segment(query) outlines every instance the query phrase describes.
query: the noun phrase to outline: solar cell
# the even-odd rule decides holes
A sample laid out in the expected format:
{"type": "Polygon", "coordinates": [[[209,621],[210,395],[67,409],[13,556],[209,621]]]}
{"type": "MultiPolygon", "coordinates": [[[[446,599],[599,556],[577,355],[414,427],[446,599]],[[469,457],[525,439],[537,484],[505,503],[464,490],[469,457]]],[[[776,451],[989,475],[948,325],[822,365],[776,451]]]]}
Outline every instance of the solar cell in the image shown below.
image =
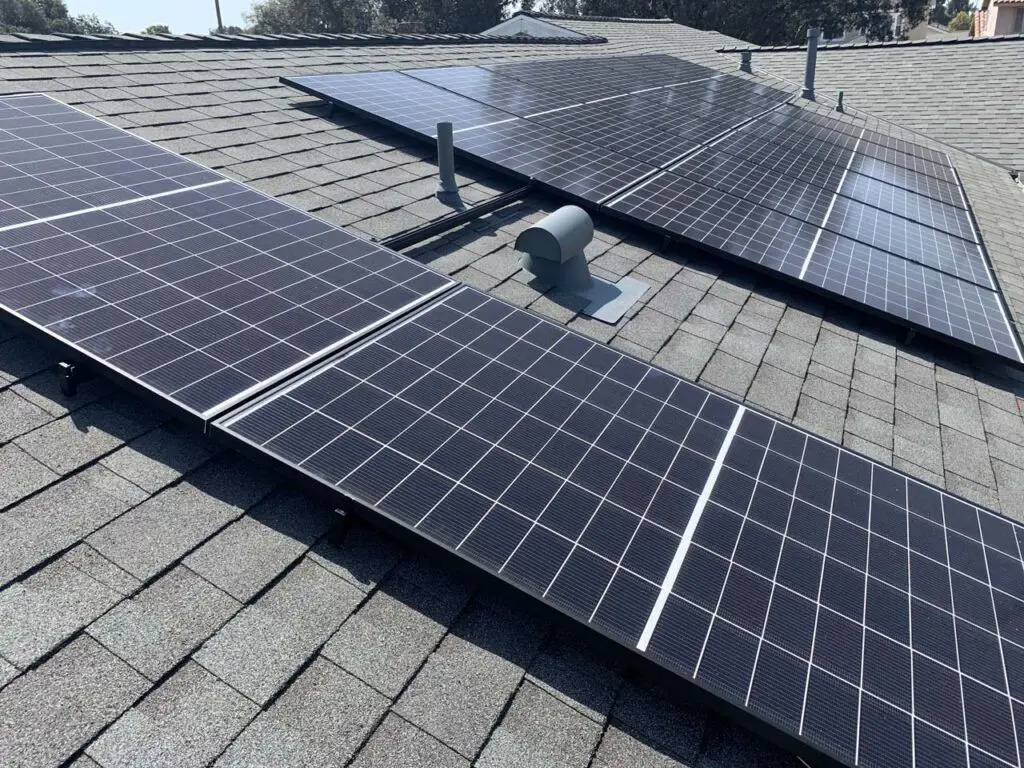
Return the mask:
{"type": "Polygon", "coordinates": [[[219,175],[183,158],[43,95],[0,96],[0,228],[212,182],[222,179],[219,175]]]}
{"type": "Polygon", "coordinates": [[[0,305],[8,311],[203,418],[329,352],[447,286],[451,281],[410,261],[237,184],[225,181],[221,184],[0,232],[0,305]]]}
{"type": "Polygon", "coordinates": [[[797,740],[814,753],[864,768],[907,766],[1020,765],[1015,733],[1024,687],[1024,568],[1019,525],[469,288],[448,295],[430,307],[216,423],[215,428],[442,546],[797,740]]]}

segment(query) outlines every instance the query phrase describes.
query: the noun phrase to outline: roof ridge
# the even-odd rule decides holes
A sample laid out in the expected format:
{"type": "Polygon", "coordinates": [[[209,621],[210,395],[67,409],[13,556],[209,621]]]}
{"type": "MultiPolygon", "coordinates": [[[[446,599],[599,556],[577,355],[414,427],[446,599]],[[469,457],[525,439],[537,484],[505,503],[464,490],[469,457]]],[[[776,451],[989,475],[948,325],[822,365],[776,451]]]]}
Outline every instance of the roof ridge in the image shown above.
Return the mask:
{"type": "Polygon", "coordinates": [[[576,45],[601,44],[609,42],[605,37],[593,35],[539,38],[522,36],[497,36],[472,33],[394,33],[382,34],[360,33],[299,33],[277,34],[166,34],[152,35],[128,33],[112,35],[99,35],[11,33],[0,35],[0,52],[15,51],[27,51],[131,49],[138,50],[194,48],[239,48],[296,46],[330,47],[341,46],[435,45],[524,44],[559,44],[576,45]]]}
{"type": "MultiPolygon", "coordinates": [[[[927,39],[910,41],[885,41],[857,43],[823,44],[818,46],[818,50],[846,50],[907,48],[929,46],[941,46],[988,43],[1015,42],[1024,41],[1024,34],[981,37],[927,39]]],[[[806,45],[792,45],[764,46],[749,45],[745,46],[731,46],[715,49],[719,53],[766,52],[778,52],[807,51],[806,45]]]]}

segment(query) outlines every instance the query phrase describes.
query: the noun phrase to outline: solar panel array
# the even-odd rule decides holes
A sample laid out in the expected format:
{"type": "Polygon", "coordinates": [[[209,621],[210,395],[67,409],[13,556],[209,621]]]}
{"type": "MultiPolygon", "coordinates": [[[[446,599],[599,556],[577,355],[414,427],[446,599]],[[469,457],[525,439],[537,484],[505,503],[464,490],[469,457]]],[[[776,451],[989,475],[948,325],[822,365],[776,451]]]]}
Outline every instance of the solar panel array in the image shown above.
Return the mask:
{"type": "Polygon", "coordinates": [[[238,184],[42,95],[0,99],[0,270],[0,308],[204,420],[338,348],[451,285],[447,277],[238,184]]]}
{"type": "MultiPolygon", "coordinates": [[[[1019,525],[472,289],[451,290],[447,278],[42,96],[0,98],[0,192],[0,309],[119,376],[213,425],[216,431],[376,510],[794,738],[816,753],[852,766],[1022,766],[1017,724],[1024,712],[1024,532],[1019,525]]],[[[767,262],[871,295],[882,284],[888,302],[938,289],[997,312],[984,259],[948,243],[974,231],[951,169],[929,151],[843,128],[826,150],[828,123],[811,118],[802,140],[785,115],[769,111],[780,94],[670,59],[622,58],[597,75],[577,61],[546,68],[512,64],[500,77],[525,84],[540,76],[546,96],[513,87],[500,108],[447,91],[407,75],[364,76],[367,105],[392,88],[388,120],[425,133],[446,109],[473,106],[477,120],[499,119],[459,135],[463,147],[583,199],[623,202],[644,190],[693,201],[684,222],[707,242],[767,262]],[[572,90],[634,116],[663,107],[665,130],[584,141],[572,135],[597,125],[602,111],[549,106],[572,90]],[[756,177],[741,124],[766,141],[775,177],[756,177]],[[724,164],[682,147],[702,147],[713,134],[733,160],[724,164]],[[903,207],[869,228],[863,211],[889,199],[903,207]],[[612,93],[644,77],[653,85],[630,94],[612,93]],[[675,99],[694,108],[672,121],[675,99]],[[834,161],[813,165],[818,149],[834,161]]],[[[481,96],[496,85],[483,67],[448,83],[481,96]]]]}
{"type": "Polygon", "coordinates": [[[1024,713],[1024,532],[1021,526],[484,294],[464,287],[216,423],[214,427],[401,524],[843,764],[871,767],[1021,766],[1016,725],[1024,713]]]}
{"type": "Polygon", "coordinates": [[[426,138],[432,137],[438,120],[454,122],[456,148],[471,157],[528,178],[604,210],[803,283],[923,329],[1019,363],[1024,362],[1019,339],[1008,318],[956,173],[945,154],[784,104],[793,94],[667,56],[630,56],[515,63],[470,67],[282,78],[283,82],[426,138]]]}

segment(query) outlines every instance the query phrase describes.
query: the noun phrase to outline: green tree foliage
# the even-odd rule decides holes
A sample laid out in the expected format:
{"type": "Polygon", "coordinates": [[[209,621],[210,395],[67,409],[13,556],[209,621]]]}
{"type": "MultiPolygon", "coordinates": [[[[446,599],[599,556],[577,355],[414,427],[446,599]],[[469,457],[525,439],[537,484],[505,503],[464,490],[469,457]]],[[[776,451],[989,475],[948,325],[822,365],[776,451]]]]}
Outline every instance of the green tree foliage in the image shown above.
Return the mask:
{"type": "Polygon", "coordinates": [[[961,13],[970,13],[973,9],[974,5],[972,0],[948,0],[946,7],[947,14],[951,19],[961,13]]]}
{"type": "MultiPolygon", "coordinates": [[[[835,34],[842,29],[863,29],[869,39],[890,40],[893,33],[891,12],[898,7],[904,16],[903,29],[910,29],[928,16],[928,0],[526,0],[528,7],[565,15],[622,16],[643,18],[670,17],[678,22],[702,29],[715,30],[755,44],[799,44],[805,42],[808,26],[821,26],[835,34]]],[[[247,20],[256,33],[314,32],[360,32],[391,31],[395,22],[420,22],[427,32],[477,32],[496,24],[511,10],[514,0],[257,0],[247,20]]]]}
{"type": "Polygon", "coordinates": [[[110,23],[102,20],[95,14],[82,14],[72,18],[72,23],[73,31],[80,34],[108,34],[112,35],[117,34],[116,28],[110,23]]]}
{"type": "Polygon", "coordinates": [[[932,23],[944,26],[949,22],[949,15],[944,2],[937,2],[931,13],[929,20],[932,23]]]}
{"type": "MultiPolygon", "coordinates": [[[[820,26],[833,35],[844,29],[863,29],[868,38],[886,40],[892,37],[892,18],[889,13],[897,7],[892,0],[548,0],[544,7],[549,12],[573,15],[630,16],[642,18],[669,17],[680,23],[701,29],[714,30],[756,44],[800,44],[806,42],[806,31],[809,26],[820,26]]],[[[927,17],[929,0],[903,0],[898,4],[904,17],[904,28],[912,27],[927,17]]]]}
{"type": "Polygon", "coordinates": [[[511,0],[383,0],[381,8],[383,16],[399,21],[409,21],[422,22],[426,32],[480,32],[496,24],[503,19],[512,4],[511,0]]]}
{"type": "Polygon", "coordinates": [[[93,14],[71,17],[63,0],[0,0],[0,32],[9,33],[34,33],[41,34],[54,32],[72,34],[116,34],[116,29],[110,24],[101,20],[93,14]]]}
{"type": "Polygon", "coordinates": [[[381,31],[383,21],[379,5],[375,0],[257,0],[246,18],[253,33],[293,33],[312,32],[333,33],[381,31]]]}
{"type": "Polygon", "coordinates": [[[951,31],[963,31],[970,30],[973,25],[973,14],[967,11],[960,11],[948,22],[948,29],[951,31]]]}
{"type": "Polygon", "coordinates": [[[152,35],[165,34],[171,34],[171,31],[168,25],[160,24],[151,25],[142,30],[142,34],[152,35]]]}
{"type": "Polygon", "coordinates": [[[256,33],[322,32],[335,33],[358,32],[386,32],[392,30],[396,22],[421,22],[426,32],[479,32],[503,20],[513,0],[256,0],[246,19],[251,25],[251,31],[256,33]]]}

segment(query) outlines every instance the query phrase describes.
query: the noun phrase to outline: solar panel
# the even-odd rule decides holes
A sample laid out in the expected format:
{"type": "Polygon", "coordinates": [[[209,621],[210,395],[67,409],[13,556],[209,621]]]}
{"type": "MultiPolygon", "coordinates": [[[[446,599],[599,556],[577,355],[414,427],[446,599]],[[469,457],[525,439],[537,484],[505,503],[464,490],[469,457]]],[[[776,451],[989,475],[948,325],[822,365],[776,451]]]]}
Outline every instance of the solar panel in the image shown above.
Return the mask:
{"type": "Polygon", "coordinates": [[[348,107],[363,111],[399,127],[433,137],[438,122],[449,121],[462,128],[513,119],[514,115],[444,90],[399,72],[387,71],[348,74],[281,78],[283,83],[319,97],[342,102],[348,107]]]}
{"type": "Polygon", "coordinates": [[[983,257],[976,244],[864,204],[841,195],[837,196],[827,227],[851,238],[988,288],[994,287],[983,257]]]}
{"type": "MultiPolygon", "coordinates": [[[[722,191],[680,175],[665,172],[651,178],[635,191],[609,203],[609,208],[653,227],[706,245],[733,256],[791,276],[798,276],[808,253],[813,246],[817,227],[744,198],[722,191]]],[[[807,202],[822,209],[821,200],[807,202]]]]}
{"type": "Polygon", "coordinates": [[[0,227],[4,227],[195,186],[220,180],[219,175],[185,159],[43,95],[0,96],[0,227]]]}
{"type": "Polygon", "coordinates": [[[859,143],[858,152],[894,165],[953,184],[958,183],[947,156],[921,147],[916,152],[911,149],[915,146],[900,140],[896,140],[874,131],[809,113],[815,120],[806,119],[801,112],[783,111],[769,117],[759,126],[765,130],[764,136],[772,136],[781,141],[792,139],[800,141],[810,139],[852,148],[859,143]]]}
{"type": "Polygon", "coordinates": [[[1024,530],[1013,522],[466,287],[216,423],[215,428],[460,556],[787,735],[808,752],[866,768],[1020,765],[1015,733],[1024,693],[1024,530]]]}
{"type": "Polygon", "coordinates": [[[617,56],[510,63],[482,65],[487,69],[501,75],[517,79],[536,87],[559,93],[586,93],[582,101],[626,92],[713,77],[720,73],[699,65],[662,55],[649,56],[617,56]]]}
{"type": "Polygon", "coordinates": [[[455,91],[527,114],[478,122],[471,109],[464,120],[455,107],[442,109],[455,125],[458,151],[527,177],[629,219],[785,275],[936,334],[1001,355],[1019,364],[1024,360],[955,173],[945,154],[784,104],[787,92],[721,73],[689,81],[672,79],[711,71],[674,65],[671,57],[600,57],[426,71],[416,87],[416,101],[405,104],[400,90],[356,88],[352,97],[341,84],[351,75],[324,78],[334,84],[327,90],[306,87],[340,104],[355,106],[425,135],[446,99],[463,99],[455,91]],[[427,80],[443,85],[429,118],[416,123],[404,115],[415,104],[430,102],[427,80]],[[532,112],[525,110],[556,103],[563,98],[570,105],[532,112]],[[897,296],[895,286],[903,286],[914,295],[897,296]]]}
{"type": "MultiPolygon", "coordinates": [[[[765,142],[750,129],[761,121],[755,121],[716,142],[713,153],[700,153],[685,165],[693,167],[702,164],[728,165],[732,163],[744,168],[752,168],[752,179],[759,170],[763,176],[769,170],[836,192],[839,178],[845,174],[845,182],[838,194],[866,203],[875,208],[953,235],[974,245],[978,240],[966,209],[944,203],[872,177],[849,171],[853,147],[833,145],[820,149],[810,149],[804,145],[782,146],[765,142]]],[[[765,120],[776,119],[778,112],[765,115],[765,120]]],[[[855,143],[859,152],[867,142],[855,143]]]]}
{"type": "MultiPolygon", "coordinates": [[[[62,147],[78,147],[64,154],[81,163],[83,156],[103,161],[89,162],[94,187],[130,192],[137,197],[81,211],[63,212],[46,220],[20,221],[0,228],[0,310],[203,420],[321,358],[450,286],[452,281],[390,251],[349,234],[311,216],[214,174],[159,177],[159,172],[192,165],[166,162],[170,153],[151,151],[130,161],[110,160],[107,155],[149,143],[118,140],[122,132],[43,97],[31,97],[39,115],[60,115],[62,147]],[[116,186],[152,159],[158,183],[163,178],[172,188],[137,200],[138,192],[154,190],[140,179],[140,187],[116,186]],[[187,189],[180,189],[186,179],[205,182],[187,189]],[[75,144],[73,130],[87,137],[75,144]]],[[[28,141],[40,123],[24,123],[22,129],[28,141]]],[[[11,108],[20,121],[24,105],[11,108]]],[[[10,114],[0,105],[1,122],[10,114]]]]}

